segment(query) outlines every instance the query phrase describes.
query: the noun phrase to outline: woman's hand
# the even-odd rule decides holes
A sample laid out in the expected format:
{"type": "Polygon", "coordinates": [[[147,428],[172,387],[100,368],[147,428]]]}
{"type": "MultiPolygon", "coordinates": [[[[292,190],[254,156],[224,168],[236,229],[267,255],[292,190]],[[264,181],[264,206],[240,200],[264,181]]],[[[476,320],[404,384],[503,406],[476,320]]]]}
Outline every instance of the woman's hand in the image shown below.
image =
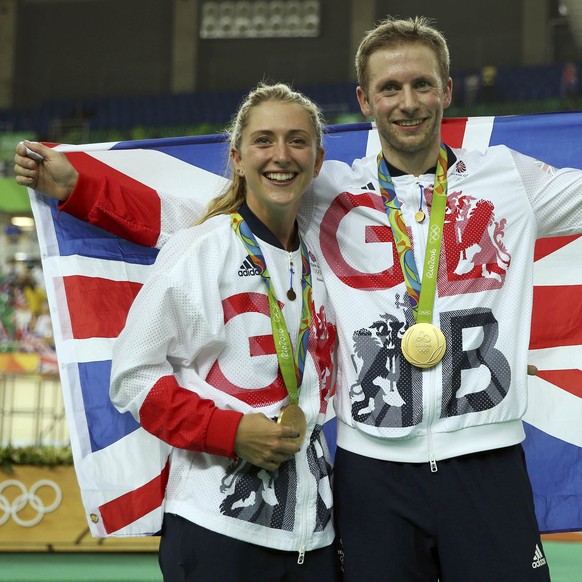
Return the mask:
{"type": "Polygon", "coordinates": [[[61,201],[66,201],[75,187],[78,179],[78,172],[63,153],[54,150],[40,143],[25,141],[17,145],[14,160],[14,169],[16,176],[16,182],[21,185],[32,188],[48,196],[61,201]]]}
{"type": "Polygon", "coordinates": [[[255,465],[270,471],[278,469],[280,464],[292,458],[300,449],[300,445],[295,441],[300,435],[295,429],[279,424],[260,413],[245,414],[240,420],[235,439],[235,453],[240,457],[255,465]]]}

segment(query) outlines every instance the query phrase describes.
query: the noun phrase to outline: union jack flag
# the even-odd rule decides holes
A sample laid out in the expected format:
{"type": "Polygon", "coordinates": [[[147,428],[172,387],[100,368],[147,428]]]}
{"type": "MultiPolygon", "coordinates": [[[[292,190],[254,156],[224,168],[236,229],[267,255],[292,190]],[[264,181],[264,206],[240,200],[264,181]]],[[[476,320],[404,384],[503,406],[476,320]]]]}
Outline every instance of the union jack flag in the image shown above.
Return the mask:
{"type": "MultiPolygon", "coordinates": [[[[138,210],[153,223],[151,230],[145,227],[135,243],[122,239],[113,224],[109,232],[59,211],[55,202],[35,192],[30,193],[37,227],[77,476],[91,532],[95,537],[150,535],[160,530],[170,448],[143,430],[130,415],[117,413],[108,398],[112,345],[123,326],[128,309],[147,276],[164,236],[164,216],[184,212],[184,206],[195,216],[221,188],[227,151],[223,135],[204,136],[57,147],[89,172],[106,175],[120,185],[138,183],[155,193],[172,192],[172,200],[160,196],[158,206],[136,204],[115,218],[118,225],[132,220],[138,210]]],[[[527,438],[524,444],[541,532],[582,531],[582,324],[582,268],[582,235],[538,240],[535,257],[534,304],[529,361],[540,369],[538,375],[529,379],[529,405],[525,419],[527,438]]],[[[454,148],[481,149],[501,143],[557,167],[582,167],[582,113],[566,112],[535,115],[444,119],[443,140],[454,148]]],[[[330,127],[325,139],[326,159],[347,161],[380,151],[378,135],[371,122],[330,127]]],[[[331,418],[325,429],[333,448],[335,422],[331,418]]]]}

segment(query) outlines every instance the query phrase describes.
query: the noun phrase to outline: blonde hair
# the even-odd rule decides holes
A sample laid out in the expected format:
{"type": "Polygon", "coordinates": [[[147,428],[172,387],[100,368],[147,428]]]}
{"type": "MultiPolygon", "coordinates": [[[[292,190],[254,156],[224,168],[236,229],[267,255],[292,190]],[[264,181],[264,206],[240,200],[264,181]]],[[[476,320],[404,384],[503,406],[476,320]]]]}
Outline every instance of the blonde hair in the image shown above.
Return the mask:
{"type": "MultiPolygon", "coordinates": [[[[324,122],[321,110],[315,103],[303,94],[292,89],[289,85],[283,83],[271,84],[261,83],[250,91],[240,106],[227,132],[229,136],[229,153],[234,149],[240,150],[243,132],[248,123],[250,112],[257,106],[269,101],[300,105],[308,115],[316,135],[316,147],[321,150],[323,143],[323,132],[324,122]]],[[[209,203],[206,211],[196,224],[199,224],[214,216],[233,212],[246,200],[246,183],[245,178],[236,173],[230,162],[229,154],[229,166],[231,166],[231,174],[230,181],[223,192],[209,203]]]]}
{"type": "Polygon", "coordinates": [[[378,50],[393,47],[403,43],[419,42],[433,50],[438,60],[441,78],[444,86],[448,84],[450,65],[450,55],[446,40],[442,33],[435,29],[433,25],[433,20],[423,16],[418,16],[414,18],[400,19],[389,17],[379,23],[371,30],[366,33],[360,44],[355,57],[355,64],[358,84],[363,91],[367,95],[369,81],[368,64],[370,56],[378,50]]]}

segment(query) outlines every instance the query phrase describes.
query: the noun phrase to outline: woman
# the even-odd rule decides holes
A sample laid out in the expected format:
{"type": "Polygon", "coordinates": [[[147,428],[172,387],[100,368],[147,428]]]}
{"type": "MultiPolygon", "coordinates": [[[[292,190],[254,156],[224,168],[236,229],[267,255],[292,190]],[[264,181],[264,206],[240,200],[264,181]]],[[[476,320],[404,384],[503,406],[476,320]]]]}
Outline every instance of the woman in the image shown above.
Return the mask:
{"type": "Polygon", "coordinates": [[[165,516],[160,549],[160,564],[166,580],[173,580],[179,564],[187,580],[336,580],[338,567],[333,541],[330,458],[321,428],[334,377],[332,358],[336,336],[315,256],[309,252],[297,231],[296,216],[303,195],[323,164],[322,118],[316,105],[284,84],[258,86],[248,96],[236,115],[231,132],[232,181],[195,227],[177,233],[162,247],[151,276],[132,305],[125,327],[114,347],[110,398],[121,412],[130,411],[145,429],[174,447],[165,501],[165,516]]]}

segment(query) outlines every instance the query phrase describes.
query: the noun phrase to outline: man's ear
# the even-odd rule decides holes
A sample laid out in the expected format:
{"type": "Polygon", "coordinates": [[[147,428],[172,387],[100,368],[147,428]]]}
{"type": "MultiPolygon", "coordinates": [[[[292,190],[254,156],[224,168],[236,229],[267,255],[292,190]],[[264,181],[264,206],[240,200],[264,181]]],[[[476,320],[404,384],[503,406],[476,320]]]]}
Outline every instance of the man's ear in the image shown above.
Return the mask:
{"type": "Polygon", "coordinates": [[[450,106],[452,102],[452,98],[453,82],[451,78],[449,78],[448,82],[445,88],[443,104],[443,108],[446,109],[450,106]]]}
{"type": "Polygon", "coordinates": [[[364,90],[359,86],[356,89],[356,93],[359,105],[362,112],[367,118],[373,115],[368,103],[367,96],[364,90]]]}

